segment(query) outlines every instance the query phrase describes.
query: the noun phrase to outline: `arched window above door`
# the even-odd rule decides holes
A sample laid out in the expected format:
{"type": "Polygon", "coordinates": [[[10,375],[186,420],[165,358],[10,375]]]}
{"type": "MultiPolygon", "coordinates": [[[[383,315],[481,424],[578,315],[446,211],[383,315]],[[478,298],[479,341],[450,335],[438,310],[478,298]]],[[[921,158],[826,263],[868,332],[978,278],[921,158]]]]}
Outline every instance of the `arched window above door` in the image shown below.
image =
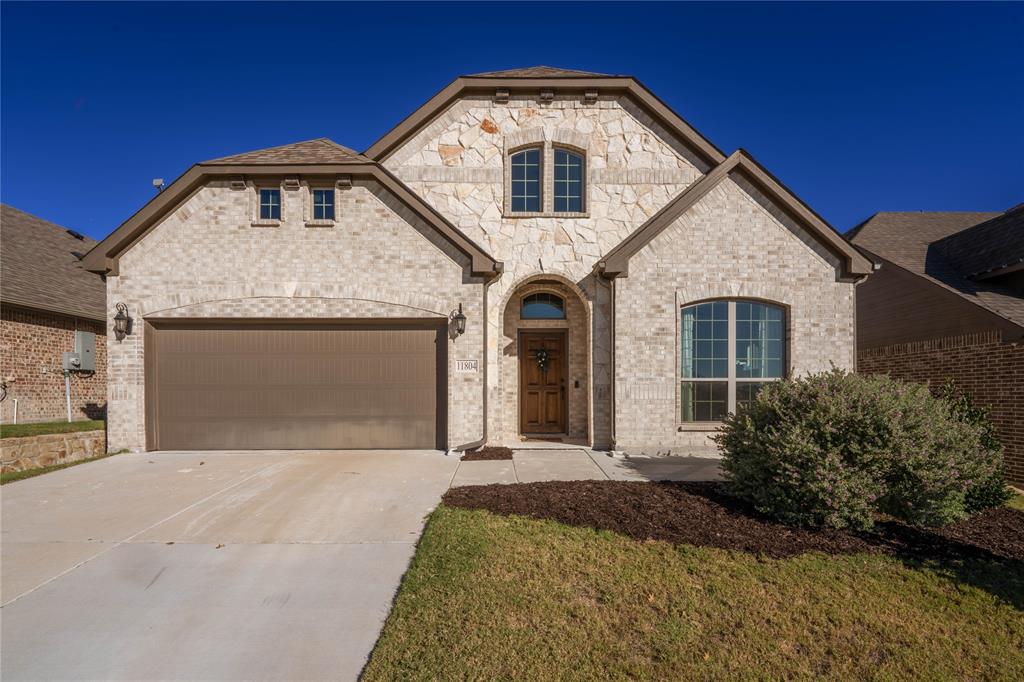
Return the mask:
{"type": "Polygon", "coordinates": [[[544,320],[557,319],[565,319],[565,304],[563,299],[555,294],[547,292],[540,292],[522,297],[520,319],[540,319],[544,320]]]}

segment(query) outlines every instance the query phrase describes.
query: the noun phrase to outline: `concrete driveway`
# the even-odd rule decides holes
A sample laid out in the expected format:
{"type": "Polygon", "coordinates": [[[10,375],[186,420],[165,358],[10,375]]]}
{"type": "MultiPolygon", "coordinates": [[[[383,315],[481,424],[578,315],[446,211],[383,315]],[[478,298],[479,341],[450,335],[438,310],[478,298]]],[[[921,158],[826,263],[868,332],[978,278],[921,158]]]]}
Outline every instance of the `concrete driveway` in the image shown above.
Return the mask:
{"type": "Polygon", "coordinates": [[[355,679],[370,653],[423,526],[424,519],[451,482],[459,461],[437,452],[351,452],[173,453],[121,455],[2,487],[2,677],[5,681],[52,679],[355,679]]]}

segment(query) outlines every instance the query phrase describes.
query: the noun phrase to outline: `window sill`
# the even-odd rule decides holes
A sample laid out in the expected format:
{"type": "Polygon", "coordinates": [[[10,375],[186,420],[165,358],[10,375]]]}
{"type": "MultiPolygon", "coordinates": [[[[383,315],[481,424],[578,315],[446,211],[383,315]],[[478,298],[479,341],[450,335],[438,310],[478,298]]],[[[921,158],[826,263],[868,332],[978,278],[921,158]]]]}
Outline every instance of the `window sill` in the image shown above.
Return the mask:
{"type": "Polygon", "coordinates": [[[508,219],[549,218],[569,218],[573,219],[590,218],[589,212],[575,213],[577,212],[543,212],[515,213],[505,211],[502,217],[508,219]]]}
{"type": "Polygon", "coordinates": [[[711,421],[707,422],[687,422],[679,424],[677,430],[680,432],[703,432],[716,431],[721,428],[724,422],[716,421],[711,421]]]}
{"type": "Polygon", "coordinates": [[[280,220],[255,220],[251,222],[251,226],[256,227],[276,227],[280,226],[280,220]]]}
{"type": "Polygon", "coordinates": [[[309,220],[305,222],[305,227],[332,227],[336,224],[334,220],[309,220]]]}

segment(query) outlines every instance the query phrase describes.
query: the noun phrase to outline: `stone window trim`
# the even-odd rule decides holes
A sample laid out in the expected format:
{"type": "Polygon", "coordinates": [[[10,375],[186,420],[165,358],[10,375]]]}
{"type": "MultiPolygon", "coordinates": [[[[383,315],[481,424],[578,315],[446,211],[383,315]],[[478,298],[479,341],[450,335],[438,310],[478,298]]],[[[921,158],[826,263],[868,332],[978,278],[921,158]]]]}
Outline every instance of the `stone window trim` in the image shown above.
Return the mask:
{"type": "Polygon", "coordinates": [[[311,184],[303,180],[302,187],[303,195],[303,216],[304,226],[312,228],[333,227],[337,221],[339,202],[340,198],[337,183],[328,184],[324,183],[315,183],[311,184]],[[318,190],[323,191],[329,191],[333,190],[334,204],[334,219],[317,219],[313,217],[315,214],[313,205],[314,197],[314,191],[318,190]]]}
{"type": "Polygon", "coordinates": [[[588,137],[574,130],[560,129],[553,131],[550,137],[546,136],[543,128],[530,128],[508,136],[505,140],[503,171],[504,198],[503,203],[503,218],[519,219],[524,218],[589,218],[590,196],[588,145],[588,137]],[[517,212],[512,210],[511,202],[512,188],[511,157],[515,154],[529,148],[541,148],[541,198],[542,210],[538,212],[517,212]],[[554,152],[556,148],[567,150],[582,156],[584,165],[583,170],[583,212],[554,212],[554,152]]]}
{"type": "Polygon", "coordinates": [[[728,303],[728,351],[729,355],[727,379],[723,380],[728,382],[728,406],[735,408],[737,383],[765,383],[773,381],[781,381],[791,376],[793,315],[792,306],[782,301],[740,295],[684,300],[677,291],[675,310],[676,337],[673,363],[675,368],[675,407],[676,431],[681,432],[711,432],[719,430],[723,424],[721,420],[709,421],[682,421],[682,383],[692,379],[682,376],[681,348],[683,343],[682,312],[684,308],[704,303],[721,302],[728,303]],[[767,304],[781,309],[783,317],[782,334],[782,371],[780,377],[769,377],[757,379],[737,379],[735,371],[736,321],[736,313],[735,304],[743,302],[767,304]]]}
{"type": "Polygon", "coordinates": [[[256,227],[278,227],[286,218],[286,194],[283,181],[279,181],[275,183],[269,182],[263,182],[257,183],[249,180],[248,184],[249,188],[250,204],[251,226],[256,227]],[[280,219],[275,219],[269,220],[260,218],[260,190],[264,189],[275,189],[279,190],[281,199],[280,212],[280,219]]]}

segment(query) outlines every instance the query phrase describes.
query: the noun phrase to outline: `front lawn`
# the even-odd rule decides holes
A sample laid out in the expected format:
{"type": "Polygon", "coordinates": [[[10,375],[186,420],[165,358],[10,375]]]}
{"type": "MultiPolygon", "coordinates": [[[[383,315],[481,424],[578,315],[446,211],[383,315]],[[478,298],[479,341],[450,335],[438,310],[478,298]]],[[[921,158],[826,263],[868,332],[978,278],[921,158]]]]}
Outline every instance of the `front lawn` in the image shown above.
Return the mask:
{"type": "MultiPolygon", "coordinates": [[[[743,545],[750,519],[736,519],[724,540],[709,532],[681,527],[653,533],[669,540],[643,540],[643,522],[623,525],[621,533],[587,527],[587,510],[594,507],[594,488],[588,488],[553,513],[565,522],[442,505],[432,515],[365,673],[365,680],[422,679],[749,679],[753,678],[934,679],[1024,679],[1024,571],[1015,516],[1010,520],[1011,538],[992,552],[929,535],[929,542],[881,539],[822,540],[823,551],[793,552],[769,537],[767,554],[722,548],[743,545]],[[915,545],[926,548],[919,559],[907,554],[915,545]]],[[[1004,534],[1010,510],[996,510],[986,524],[1004,534]]],[[[523,506],[516,497],[530,492],[522,487],[495,508],[523,506]]],[[[639,508],[639,515],[657,519],[657,510],[639,508]]],[[[809,547],[815,543],[797,533],[792,540],[809,547]]]]}
{"type": "Polygon", "coordinates": [[[14,424],[5,424],[0,427],[0,438],[8,438],[88,431],[104,429],[104,422],[100,420],[68,421],[14,424]]]}

